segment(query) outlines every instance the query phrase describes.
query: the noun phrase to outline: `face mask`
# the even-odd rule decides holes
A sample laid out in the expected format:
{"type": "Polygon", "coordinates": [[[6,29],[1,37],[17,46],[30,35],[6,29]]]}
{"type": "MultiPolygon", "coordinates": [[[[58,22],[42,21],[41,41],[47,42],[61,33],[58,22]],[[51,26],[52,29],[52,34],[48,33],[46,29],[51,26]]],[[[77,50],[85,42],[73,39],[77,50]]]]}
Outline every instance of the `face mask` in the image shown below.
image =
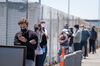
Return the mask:
{"type": "Polygon", "coordinates": [[[76,30],[74,27],[73,31],[75,32],[76,30]]]}
{"type": "Polygon", "coordinates": [[[82,31],[82,28],[79,29],[82,31]]]}
{"type": "Polygon", "coordinates": [[[25,28],[20,30],[23,32],[23,33],[27,31],[27,29],[25,28]]]}
{"type": "Polygon", "coordinates": [[[80,28],[80,30],[83,30],[85,28],[80,28]]]}
{"type": "Polygon", "coordinates": [[[45,24],[41,24],[42,27],[45,27],[45,24]]]}

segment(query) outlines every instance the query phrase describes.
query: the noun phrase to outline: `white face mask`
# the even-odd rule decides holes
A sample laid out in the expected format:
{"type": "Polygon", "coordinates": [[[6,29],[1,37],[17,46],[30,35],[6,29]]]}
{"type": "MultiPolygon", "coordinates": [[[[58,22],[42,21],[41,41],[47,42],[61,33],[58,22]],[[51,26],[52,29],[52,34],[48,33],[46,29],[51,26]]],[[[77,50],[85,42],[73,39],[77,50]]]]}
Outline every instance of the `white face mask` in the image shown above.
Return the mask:
{"type": "Polygon", "coordinates": [[[80,28],[80,30],[83,30],[85,28],[80,28]]]}
{"type": "Polygon", "coordinates": [[[79,29],[82,30],[82,28],[79,29]]]}
{"type": "Polygon", "coordinates": [[[75,34],[76,30],[76,29],[74,28],[73,30],[75,34]]]}
{"type": "Polygon", "coordinates": [[[41,24],[42,27],[45,27],[45,24],[41,24]]]}

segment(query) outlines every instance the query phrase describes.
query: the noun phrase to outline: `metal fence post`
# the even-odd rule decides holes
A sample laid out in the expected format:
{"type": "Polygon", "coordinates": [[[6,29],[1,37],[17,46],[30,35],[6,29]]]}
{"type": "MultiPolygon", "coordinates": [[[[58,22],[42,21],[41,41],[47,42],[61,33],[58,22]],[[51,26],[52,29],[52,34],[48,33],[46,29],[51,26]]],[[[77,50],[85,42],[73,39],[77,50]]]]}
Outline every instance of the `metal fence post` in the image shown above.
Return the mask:
{"type": "Polygon", "coordinates": [[[8,0],[6,0],[6,45],[8,45],[8,0]]]}

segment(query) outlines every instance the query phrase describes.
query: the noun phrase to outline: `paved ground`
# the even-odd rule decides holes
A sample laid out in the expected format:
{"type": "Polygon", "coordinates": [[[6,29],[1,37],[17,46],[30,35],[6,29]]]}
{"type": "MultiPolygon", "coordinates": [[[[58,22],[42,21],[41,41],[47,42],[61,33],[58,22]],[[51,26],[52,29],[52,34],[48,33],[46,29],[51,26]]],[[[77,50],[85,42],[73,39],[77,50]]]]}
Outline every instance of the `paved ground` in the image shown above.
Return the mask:
{"type": "MultiPolygon", "coordinates": [[[[82,66],[100,66],[100,49],[97,49],[97,50],[96,54],[93,54],[91,52],[87,58],[82,60],[82,66]]],[[[59,64],[55,65],[52,66],[59,66],[59,64]]]]}
{"type": "Polygon", "coordinates": [[[82,66],[100,66],[100,49],[97,49],[97,50],[96,54],[92,54],[92,53],[88,55],[90,56],[86,59],[83,59],[82,62],[82,66]]]}

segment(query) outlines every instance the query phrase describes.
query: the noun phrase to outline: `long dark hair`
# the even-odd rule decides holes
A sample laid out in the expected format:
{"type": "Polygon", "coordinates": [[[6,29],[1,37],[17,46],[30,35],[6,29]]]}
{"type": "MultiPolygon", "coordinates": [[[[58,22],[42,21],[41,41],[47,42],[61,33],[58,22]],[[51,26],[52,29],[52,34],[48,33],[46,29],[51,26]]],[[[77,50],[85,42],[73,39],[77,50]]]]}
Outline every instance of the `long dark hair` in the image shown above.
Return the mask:
{"type": "Polygon", "coordinates": [[[39,31],[43,32],[41,31],[43,31],[42,28],[41,24],[38,24],[39,31]]]}
{"type": "Polygon", "coordinates": [[[73,33],[73,28],[70,28],[71,33],[73,33]]]}
{"type": "Polygon", "coordinates": [[[35,32],[39,29],[37,24],[34,25],[34,30],[35,32]]]}
{"type": "Polygon", "coordinates": [[[43,32],[43,28],[42,28],[41,24],[35,24],[34,27],[34,28],[35,33],[38,29],[40,32],[43,32]]]}

